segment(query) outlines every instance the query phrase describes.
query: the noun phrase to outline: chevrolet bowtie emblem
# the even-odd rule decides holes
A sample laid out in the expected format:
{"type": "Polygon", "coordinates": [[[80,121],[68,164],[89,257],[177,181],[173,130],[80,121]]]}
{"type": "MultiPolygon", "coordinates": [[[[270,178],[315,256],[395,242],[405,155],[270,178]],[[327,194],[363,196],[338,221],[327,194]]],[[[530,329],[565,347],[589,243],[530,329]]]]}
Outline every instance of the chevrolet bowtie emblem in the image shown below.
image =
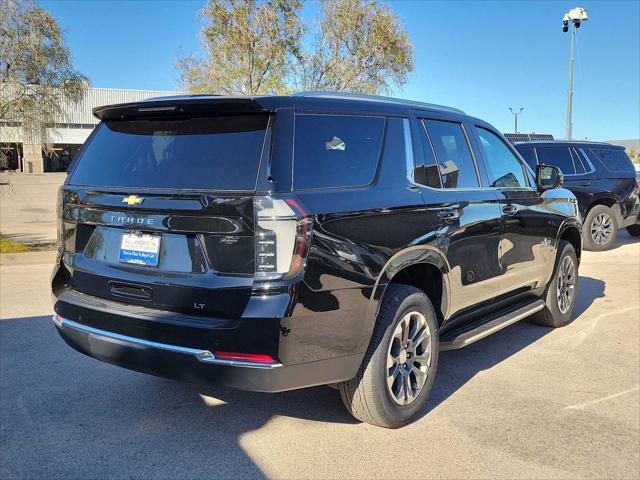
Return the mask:
{"type": "Polygon", "coordinates": [[[131,195],[127,196],[122,199],[122,203],[125,203],[130,206],[137,205],[141,204],[144,200],[144,198],[139,197],[135,195],[131,195]]]}

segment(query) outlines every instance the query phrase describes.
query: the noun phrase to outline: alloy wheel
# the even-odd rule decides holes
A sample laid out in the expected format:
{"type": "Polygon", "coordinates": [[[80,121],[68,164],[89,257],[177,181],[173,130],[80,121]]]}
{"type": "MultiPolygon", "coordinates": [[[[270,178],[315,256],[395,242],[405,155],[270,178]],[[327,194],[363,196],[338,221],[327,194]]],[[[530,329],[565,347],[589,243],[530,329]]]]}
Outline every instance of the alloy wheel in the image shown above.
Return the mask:
{"type": "Polygon", "coordinates": [[[574,301],[575,291],[576,277],[574,260],[569,256],[565,256],[561,263],[558,277],[557,288],[557,295],[558,307],[561,313],[564,314],[569,311],[574,301]]]}
{"type": "Polygon", "coordinates": [[[431,364],[432,342],[432,334],[425,317],[421,312],[411,311],[404,316],[395,328],[388,350],[387,361],[387,389],[394,402],[400,405],[409,405],[415,400],[424,386],[428,377],[428,369],[431,364]]]}
{"type": "Polygon", "coordinates": [[[596,244],[600,245],[604,245],[609,242],[612,236],[613,232],[613,222],[611,216],[606,213],[599,213],[594,219],[591,225],[591,234],[592,238],[596,244]]]}

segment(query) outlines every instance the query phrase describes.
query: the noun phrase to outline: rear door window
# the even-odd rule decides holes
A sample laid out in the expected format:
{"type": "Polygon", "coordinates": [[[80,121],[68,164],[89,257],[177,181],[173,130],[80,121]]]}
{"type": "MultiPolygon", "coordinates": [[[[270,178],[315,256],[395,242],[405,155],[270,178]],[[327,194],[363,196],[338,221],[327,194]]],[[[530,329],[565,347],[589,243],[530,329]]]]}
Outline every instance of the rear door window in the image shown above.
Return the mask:
{"type": "Polygon", "coordinates": [[[380,154],[385,118],[378,117],[301,114],[296,116],[295,135],[294,188],[301,189],[365,186],[371,183],[375,175],[380,154]]]}
{"type": "Polygon", "coordinates": [[[431,142],[426,132],[424,124],[422,122],[419,124],[418,135],[423,156],[421,164],[415,166],[414,173],[414,181],[419,184],[428,186],[434,188],[442,188],[440,173],[438,164],[437,164],[431,142]]]}
{"type": "Polygon", "coordinates": [[[258,169],[268,120],[267,115],[246,115],[202,118],[168,119],[143,119],[102,122],[87,145],[69,179],[72,184],[99,186],[143,187],[181,189],[255,190],[258,169]]]}
{"type": "Polygon", "coordinates": [[[632,163],[626,154],[624,150],[620,149],[602,148],[597,149],[592,147],[591,151],[604,165],[610,172],[623,173],[634,173],[635,171],[632,163]]]}
{"type": "Polygon", "coordinates": [[[465,134],[460,123],[440,120],[424,120],[439,166],[441,180],[443,188],[479,188],[479,182],[474,160],[465,134]]]}
{"type": "Polygon", "coordinates": [[[575,173],[579,175],[585,174],[589,170],[588,169],[585,165],[580,157],[574,148],[571,148],[571,152],[575,169],[575,173]]]}
{"type": "Polygon", "coordinates": [[[552,165],[558,167],[564,175],[571,175],[576,173],[572,157],[568,147],[537,147],[537,151],[539,163],[545,165],[552,165]]]}
{"type": "Polygon", "coordinates": [[[592,173],[595,169],[592,162],[596,160],[592,158],[595,156],[589,152],[589,154],[582,148],[575,148],[571,149],[574,156],[574,160],[576,163],[579,162],[584,170],[585,174],[592,173]]]}
{"type": "Polygon", "coordinates": [[[487,168],[489,177],[489,186],[501,188],[515,188],[528,187],[525,178],[524,166],[499,137],[492,132],[482,127],[476,127],[475,129],[487,168]]]}
{"type": "Polygon", "coordinates": [[[536,171],[537,161],[534,148],[530,146],[526,146],[520,147],[516,146],[516,148],[525,161],[534,172],[536,171]]]}

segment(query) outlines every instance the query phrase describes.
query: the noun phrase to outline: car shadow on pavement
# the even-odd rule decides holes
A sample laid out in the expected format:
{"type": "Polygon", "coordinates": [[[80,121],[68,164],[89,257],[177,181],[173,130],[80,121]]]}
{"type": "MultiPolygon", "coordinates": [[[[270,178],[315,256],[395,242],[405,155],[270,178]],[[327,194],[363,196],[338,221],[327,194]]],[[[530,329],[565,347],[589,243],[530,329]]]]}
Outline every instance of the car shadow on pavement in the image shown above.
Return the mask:
{"type": "MultiPolygon", "coordinates": [[[[628,233],[625,229],[620,229],[617,234],[616,238],[612,246],[605,251],[612,251],[629,244],[640,244],[640,237],[633,236],[628,233]]],[[[599,253],[598,251],[594,253],[599,253]]]]}
{"type": "MultiPolygon", "coordinates": [[[[296,419],[301,428],[310,428],[311,422],[358,423],[343,408],[337,391],[325,386],[275,394],[252,393],[220,388],[195,386],[130,371],[94,360],[70,349],[57,334],[49,316],[0,320],[0,453],[0,478],[265,478],[266,474],[252,457],[256,452],[266,454],[266,460],[278,443],[259,441],[257,448],[252,441],[252,435],[271,422],[291,422],[290,416],[296,419]]],[[[301,452],[278,452],[283,456],[295,456],[301,452]]]]}
{"type": "MultiPolygon", "coordinates": [[[[502,362],[551,332],[552,328],[535,324],[524,320],[513,325],[463,349],[444,352],[440,353],[437,375],[430,396],[427,407],[423,413],[423,417],[448,398],[481,371],[487,370],[502,362]]],[[[605,296],[605,284],[602,280],[581,276],[578,285],[578,296],[572,322],[579,322],[581,316],[596,299],[605,296]]]]}
{"type": "MultiPolygon", "coordinates": [[[[437,376],[424,415],[460,388],[480,371],[489,369],[551,332],[551,328],[522,321],[461,350],[441,352],[437,376]]],[[[344,423],[357,423],[343,408],[337,392],[324,387],[272,394],[265,394],[237,391],[228,389],[204,388],[200,387],[197,392],[223,400],[229,404],[238,402],[253,412],[259,412],[260,417],[285,416],[317,421],[344,423]]],[[[580,321],[580,317],[595,300],[604,296],[605,288],[604,282],[598,279],[581,276],[579,280],[579,291],[573,321],[580,321]]]]}
{"type": "MultiPolygon", "coordinates": [[[[193,386],[129,371],[88,358],[64,345],[48,317],[31,317],[0,321],[0,422],[2,426],[0,474],[1,478],[68,477],[96,478],[149,477],[169,477],[264,478],[268,475],[259,465],[274,465],[277,458],[299,455],[301,451],[287,452],[275,438],[265,443],[263,428],[275,424],[277,432],[285,432],[295,418],[297,428],[313,430],[312,422],[328,422],[348,425],[357,423],[342,406],[338,392],[328,387],[318,387],[276,394],[251,393],[221,388],[193,386]]],[[[439,369],[424,416],[462,387],[479,372],[491,368],[550,332],[549,328],[529,324],[525,320],[462,350],[442,353],[439,369]]],[[[575,322],[595,299],[603,296],[605,287],[603,281],[581,276],[575,322]]]]}

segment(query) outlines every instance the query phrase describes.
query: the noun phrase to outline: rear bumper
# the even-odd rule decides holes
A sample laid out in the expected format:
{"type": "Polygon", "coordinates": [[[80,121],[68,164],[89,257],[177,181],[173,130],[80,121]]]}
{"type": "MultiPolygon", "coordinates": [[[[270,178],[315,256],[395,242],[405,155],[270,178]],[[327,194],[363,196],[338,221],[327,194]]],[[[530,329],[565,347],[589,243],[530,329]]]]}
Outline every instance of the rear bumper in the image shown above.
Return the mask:
{"type": "Polygon", "coordinates": [[[635,202],[633,206],[632,210],[630,214],[626,220],[624,227],[630,226],[635,224],[636,225],[640,224],[640,196],[636,196],[635,202]]]}
{"type": "Polygon", "coordinates": [[[637,212],[634,212],[634,214],[630,215],[620,223],[620,227],[621,229],[632,225],[640,224],[640,217],[637,212]]]}
{"type": "Polygon", "coordinates": [[[245,390],[265,392],[277,392],[337,382],[349,379],[357,369],[362,359],[362,355],[351,355],[312,362],[285,366],[278,362],[267,364],[221,359],[216,358],[211,351],[146,340],[95,328],[54,315],[53,320],[58,332],[67,344],[78,351],[99,360],[136,371],[198,384],[217,384],[245,390]]]}

